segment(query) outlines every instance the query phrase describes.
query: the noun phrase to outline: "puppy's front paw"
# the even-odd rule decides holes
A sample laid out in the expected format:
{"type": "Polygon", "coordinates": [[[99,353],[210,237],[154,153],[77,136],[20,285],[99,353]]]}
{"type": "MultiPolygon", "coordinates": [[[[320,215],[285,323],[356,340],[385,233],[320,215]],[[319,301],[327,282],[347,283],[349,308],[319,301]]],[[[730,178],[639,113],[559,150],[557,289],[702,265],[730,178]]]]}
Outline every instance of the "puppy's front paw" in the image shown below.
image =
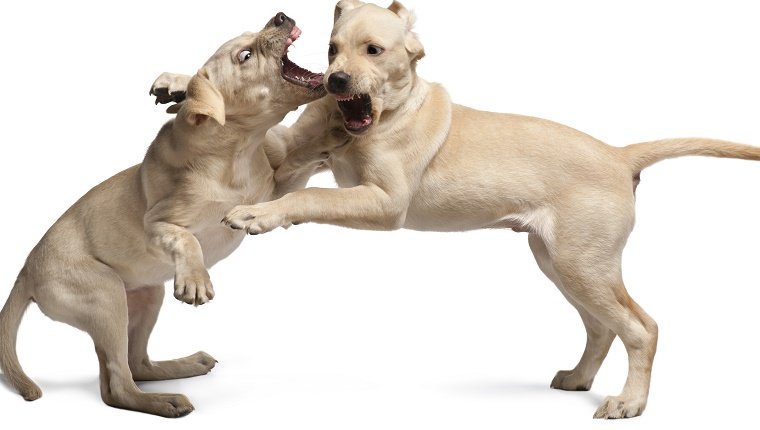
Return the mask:
{"type": "Polygon", "coordinates": [[[155,104],[180,103],[186,98],[186,89],[188,81],[188,77],[186,75],[182,75],[170,73],[162,73],[154,82],[150,89],[149,94],[156,97],[155,104]]]}
{"type": "Polygon", "coordinates": [[[278,227],[288,228],[292,224],[282,215],[276,210],[276,206],[270,202],[249,206],[238,206],[232,209],[221,222],[233,229],[244,230],[249,234],[254,235],[271,231],[278,227]]]}
{"type": "Polygon", "coordinates": [[[198,269],[196,270],[190,270],[179,272],[175,275],[174,294],[175,298],[186,303],[198,306],[206,303],[214,298],[215,294],[208,272],[204,269],[198,269]]]}

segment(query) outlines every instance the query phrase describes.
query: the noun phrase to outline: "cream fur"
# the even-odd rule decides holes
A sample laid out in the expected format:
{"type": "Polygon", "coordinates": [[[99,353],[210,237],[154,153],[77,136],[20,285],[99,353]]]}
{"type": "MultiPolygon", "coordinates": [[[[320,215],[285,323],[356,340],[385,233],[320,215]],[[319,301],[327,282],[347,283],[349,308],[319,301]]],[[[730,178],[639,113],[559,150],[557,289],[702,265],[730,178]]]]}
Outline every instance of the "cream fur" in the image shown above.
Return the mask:
{"type": "Polygon", "coordinates": [[[302,222],[328,223],[353,228],[388,230],[406,228],[421,230],[454,231],[499,227],[529,232],[528,241],[537,263],[579,313],[589,335],[585,351],[575,369],[559,371],[550,385],[555,389],[588,390],[615,336],[621,337],[629,356],[628,377],[621,393],[605,399],[594,414],[598,418],[621,418],[641,415],[646,405],[658,333],[657,325],[629,295],[623,283],[621,265],[623,247],[634,224],[634,195],[640,170],[660,160],[685,155],[702,155],[760,160],[760,148],[709,139],[678,139],[643,143],[621,148],[611,147],[577,130],[544,119],[479,111],[451,103],[443,86],[425,81],[415,73],[415,63],[425,53],[410,28],[414,17],[397,1],[388,9],[353,0],[343,0],[337,5],[331,43],[335,50],[325,77],[340,71],[350,75],[349,94],[368,94],[372,101],[372,125],[361,134],[343,130],[343,117],[334,96],[312,102],[285,138],[295,145],[275,174],[278,180],[290,181],[293,188],[281,187],[282,192],[292,191],[279,200],[236,208],[224,217],[227,224],[256,234],[302,222]],[[334,174],[340,189],[299,188],[325,159],[334,174]],[[382,55],[368,55],[368,42],[383,47],[382,55]]]}
{"type": "MultiPolygon", "coordinates": [[[[231,253],[243,240],[245,232],[229,230],[219,223],[225,213],[240,202],[254,203],[270,199],[274,190],[273,172],[263,144],[268,129],[278,123],[289,111],[324,94],[285,82],[281,75],[281,56],[295,23],[290,19],[277,26],[271,21],[258,33],[246,33],[224,44],[192,78],[181,75],[162,75],[154,85],[154,92],[161,88],[167,97],[180,88],[187,89],[187,100],[173,108],[178,117],[164,125],[151,145],[142,163],[119,173],[93,188],[61,216],[32,250],[0,315],[0,366],[10,382],[27,401],[41,397],[41,389],[22,371],[15,349],[17,331],[24,311],[33,300],[48,317],[86,331],[93,339],[100,366],[101,399],[111,406],[171,417],[187,415],[194,407],[182,394],[142,393],[133,380],[158,380],[189,377],[208,373],[217,361],[203,351],[177,360],[155,362],[148,358],[147,344],[164,298],[164,282],[174,277],[174,296],[188,304],[201,305],[214,298],[215,293],[207,269],[231,253]],[[236,61],[242,50],[250,50],[252,57],[247,63],[236,61]]],[[[275,145],[271,154],[287,152],[275,145]]]]}

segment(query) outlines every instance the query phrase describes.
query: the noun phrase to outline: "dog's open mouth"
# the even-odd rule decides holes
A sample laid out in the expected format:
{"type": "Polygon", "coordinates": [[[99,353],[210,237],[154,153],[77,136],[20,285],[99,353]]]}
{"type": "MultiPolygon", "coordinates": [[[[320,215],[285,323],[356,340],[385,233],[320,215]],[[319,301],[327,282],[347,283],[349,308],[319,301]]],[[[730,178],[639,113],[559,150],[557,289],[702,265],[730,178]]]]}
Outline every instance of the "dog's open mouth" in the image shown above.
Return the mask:
{"type": "Polygon", "coordinates": [[[360,133],[369,128],[373,121],[372,112],[372,106],[371,97],[367,94],[334,94],[343,115],[344,121],[344,126],[349,132],[356,133],[360,133]]]}
{"type": "Polygon", "coordinates": [[[308,88],[312,90],[321,90],[323,86],[323,73],[314,73],[299,66],[290,60],[287,55],[288,48],[295,42],[301,34],[301,30],[295,24],[288,38],[287,38],[283,54],[281,58],[282,62],[281,75],[285,80],[293,84],[308,88]]]}

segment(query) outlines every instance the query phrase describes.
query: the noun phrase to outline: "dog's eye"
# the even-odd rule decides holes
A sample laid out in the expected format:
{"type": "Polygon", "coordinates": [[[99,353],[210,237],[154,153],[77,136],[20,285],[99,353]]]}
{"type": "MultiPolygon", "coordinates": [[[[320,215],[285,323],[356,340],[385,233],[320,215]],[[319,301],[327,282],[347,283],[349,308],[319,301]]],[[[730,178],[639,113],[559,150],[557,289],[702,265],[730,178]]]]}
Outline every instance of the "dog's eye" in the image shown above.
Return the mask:
{"type": "Polygon", "coordinates": [[[367,53],[370,55],[375,56],[380,55],[383,51],[384,53],[384,49],[376,45],[369,44],[367,48],[367,53]]]}
{"type": "Polygon", "coordinates": [[[337,49],[334,44],[330,43],[329,46],[328,50],[328,54],[329,56],[333,56],[337,54],[337,49]]]}
{"type": "Polygon", "coordinates": [[[238,54],[238,59],[241,64],[250,59],[251,55],[252,55],[250,50],[247,49],[242,51],[238,54]]]}

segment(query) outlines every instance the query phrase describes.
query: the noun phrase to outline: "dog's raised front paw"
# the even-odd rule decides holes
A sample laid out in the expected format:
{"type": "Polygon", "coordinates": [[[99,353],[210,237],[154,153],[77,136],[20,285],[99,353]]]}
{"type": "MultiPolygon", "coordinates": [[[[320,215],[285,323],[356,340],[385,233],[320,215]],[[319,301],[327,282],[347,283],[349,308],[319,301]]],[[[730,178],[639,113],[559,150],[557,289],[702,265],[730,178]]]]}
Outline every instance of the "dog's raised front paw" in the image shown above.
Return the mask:
{"type": "Polygon", "coordinates": [[[232,209],[221,222],[233,229],[240,230],[244,230],[249,234],[254,235],[271,231],[279,227],[289,228],[292,223],[277,211],[275,205],[270,202],[249,206],[238,206],[232,209]]]}
{"type": "Polygon", "coordinates": [[[186,95],[187,84],[189,80],[189,76],[170,73],[162,73],[154,82],[150,89],[149,94],[156,97],[155,104],[179,103],[185,99],[186,95]]]}
{"type": "Polygon", "coordinates": [[[186,303],[198,306],[206,303],[214,298],[215,294],[208,272],[204,269],[191,270],[179,272],[175,275],[174,294],[175,298],[186,303]]]}

